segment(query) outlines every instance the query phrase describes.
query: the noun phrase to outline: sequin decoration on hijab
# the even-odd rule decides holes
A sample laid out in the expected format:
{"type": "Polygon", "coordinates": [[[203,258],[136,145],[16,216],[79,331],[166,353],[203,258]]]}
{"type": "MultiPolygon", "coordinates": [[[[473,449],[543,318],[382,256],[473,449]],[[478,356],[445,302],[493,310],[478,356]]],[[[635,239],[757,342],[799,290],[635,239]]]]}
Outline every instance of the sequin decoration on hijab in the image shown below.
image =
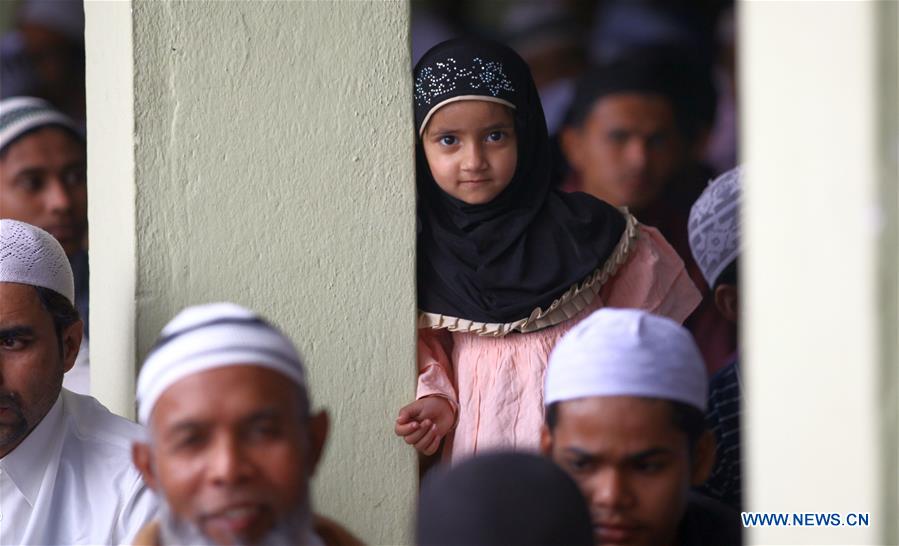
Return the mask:
{"type": "Polygon", "coordinates": [[[552,187],[549,139],[539,96],[527,65],[513,50],[495,42],[472,39],[456,39],[441,43],[424,55],[414,70],[416,131],[422,135],[432,114],[448,103],[461,100],[486,100],[512,107],[518,144],[518,161],[512,181],[493,201],[473,206],[452,197],[441,190],[430,173],[420,138],[417,145],[418,235],[418,301],[420,310],[479,322],[504,323],[528,317],[537,306],[545,310],[558,296],[602,266],[612,253],[625,229],[625,218],[616,208],[584,193],[566,194],[552,187]]]}

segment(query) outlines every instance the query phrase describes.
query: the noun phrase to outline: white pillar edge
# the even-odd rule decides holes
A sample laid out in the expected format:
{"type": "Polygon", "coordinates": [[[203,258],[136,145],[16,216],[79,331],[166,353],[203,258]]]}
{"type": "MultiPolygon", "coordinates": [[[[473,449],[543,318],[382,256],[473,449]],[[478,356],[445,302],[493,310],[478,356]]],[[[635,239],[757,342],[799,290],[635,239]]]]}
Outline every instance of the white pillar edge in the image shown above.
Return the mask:
{"type": "Polygon", "coordinates": [[[87,108],[89,221],[91,318],[90,363],[91,393],[113,412],[129,418],[134,418],[135,366],[135,319],[136,258],[134,156],[134,111],[132,21],[130,0],[105,1],[85,0],[86,104],[87,108]]]}
{"type": "Polygon", "coordinates": [[[883,345],[881,388],[880,393],[883,411],[881,428],[884,441],[884,455],[881,462],[884,484],[882,513],[895,515],[883,528],[882,544],[899,544],[899,499],[899,2],[878,2],[876,7],[878,24],[878,42],[879,106],[882,111],[879,148],[881,157],[880,190],[884,219],[881,245],[880,284],[884,303],[882,314],[881,341],[883,345]]]}
{"type": "Polygon", "coordinates": [[[772,526],[747,528],[748,544],[880,544],[894,517],[884,510],[884,457],[888,455],[883,434],[884,315],[882,298],[883,214],[880,153],[882,104],[879,95],[878,3],[776,2],[740,2],[740,36],[741,157],[748,168],[744,204],[744,256],[741,279],[743,317],[741,356],[745,386],[743,431],[746,510],[769,513],[870,513],[869,527],[826,527],[772,526]]]}

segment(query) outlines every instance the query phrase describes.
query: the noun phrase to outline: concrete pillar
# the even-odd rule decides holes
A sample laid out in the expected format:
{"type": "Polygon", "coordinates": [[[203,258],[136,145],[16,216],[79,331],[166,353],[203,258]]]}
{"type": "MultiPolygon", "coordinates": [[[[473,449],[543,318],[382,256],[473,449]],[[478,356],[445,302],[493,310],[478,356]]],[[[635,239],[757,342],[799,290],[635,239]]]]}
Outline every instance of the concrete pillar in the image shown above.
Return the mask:
{"type": "Polygon", "coordinates": [[[898,57],[896,4],[889,2],[743,2],[740,6],[742,128],[743,156],[749,170],[745,190],[745,256],[742,280],[744,320],[743,355],[746,397],[744,415],[748,510],[783,513],[840,513],[844,525],[849,512],[869,513],[868,527],[753,527],[748,534],[751,544],[895,544],[897,539],[897,389],[897,365],[899,231],[897,227],[897,62],[898,57]]]}
{"type": "Polygon", "coordinates": [[[92,383],[96,394],[117,412],[132,415],[135,370],[164,323],[185,305],[229,299],[259,311],[286,331],[298,344],[308,363],[314,405],[330,410],[333,430],[315,486],[315,509],[344,523],[370,544],[408,543],[416,474],[413,452],[391,433],[396,412],[413,394],[415,333],[413,145],[408,2],[209,2],[162,1],[86,2],[87,33],[92,323],[92,383]]]}

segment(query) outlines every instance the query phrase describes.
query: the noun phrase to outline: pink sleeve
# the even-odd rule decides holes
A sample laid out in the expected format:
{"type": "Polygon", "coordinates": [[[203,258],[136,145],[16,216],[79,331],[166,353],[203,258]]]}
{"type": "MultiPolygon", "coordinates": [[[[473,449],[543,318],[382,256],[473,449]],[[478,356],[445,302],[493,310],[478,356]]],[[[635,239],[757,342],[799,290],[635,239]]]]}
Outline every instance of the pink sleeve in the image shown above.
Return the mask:
{"type": "Polygon", "coordinates": [[[419,372],[416,399],[420,399],[428,396],[440,396],[446,398],[451,404],[455,412],[458,413],[458,404],[456,392],[452,379],[453,375],[452,364],[448,355],[452,354],[452,340],[451,333],[446,329],[436,330],[421,327],[418,331],[418,366],[419,372]]]}
{"type": "Polygon", "coordinates": [[[694,311],[701,301],[701,294],[691,280],[682,260],[671,246],[656,228],[640,225],[636,248],[614,277],[607,282],[600,293],[606,307],[632,308],[643,309],[652,313],[668,317],[681,323],[694,311]]]}

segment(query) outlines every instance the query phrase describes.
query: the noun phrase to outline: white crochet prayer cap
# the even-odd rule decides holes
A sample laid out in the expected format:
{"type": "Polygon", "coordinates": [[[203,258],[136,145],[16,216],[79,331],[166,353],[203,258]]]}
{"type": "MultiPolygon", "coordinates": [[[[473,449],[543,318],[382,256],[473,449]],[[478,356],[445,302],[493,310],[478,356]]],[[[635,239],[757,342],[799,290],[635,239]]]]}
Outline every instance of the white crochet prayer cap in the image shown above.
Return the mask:
{"type": "Polygon", "coordinates": [[[740,215],[741,187],[744,170],[742,166],[726,172],[711,182],[694,204],[690,213],[688,226],[689,242],[693,256],[709,286],[713,287],[720,274],[740,255],[740,215]]]}
{"type": "Polygon", "coordinates": [[[75,122],[70,118],[56,109],[46,101],[31,97],[13,97],[0,101],[0,151],[8,145],[27,132],[47,126],[57,126],[65,128],[83,140],[81,131],[75,122]]]}
{"type": "Polygon", "coordinates": [[[73,274],[70,263],[60,243],[51,235],[42,229],[26,223],[9,219],[1,219],[0,224],[0,282],[12,282],[50,289],[62,295],[73,305],[75,295],[73,274]]]}
{"type": "Polygon", "coordinates": [[[705,412],[707,396],[707,377],[703,359],[690,333],[675,321],[639,310],[604,308],[593,313],[570,330],[557,344],[551,354],[546,375],[544,404],[548,405],[557,402],[589,397],[620,396],[646,397],[681,402],[705,412]]]}
{"type": "Polygon", "coordinates": [[[253,312],[233,303],[213,303],[186,308],[164,327],[156,344],[145,361],[138,377],[137,392],[138,416],[140,422],[146,425],[159,398],[167,389],[185,377],[208,370],[237,365],[254,365],[279,372],[302,387],[306,385],[304,367],[294,344],[282,333],[253,312]]]}

